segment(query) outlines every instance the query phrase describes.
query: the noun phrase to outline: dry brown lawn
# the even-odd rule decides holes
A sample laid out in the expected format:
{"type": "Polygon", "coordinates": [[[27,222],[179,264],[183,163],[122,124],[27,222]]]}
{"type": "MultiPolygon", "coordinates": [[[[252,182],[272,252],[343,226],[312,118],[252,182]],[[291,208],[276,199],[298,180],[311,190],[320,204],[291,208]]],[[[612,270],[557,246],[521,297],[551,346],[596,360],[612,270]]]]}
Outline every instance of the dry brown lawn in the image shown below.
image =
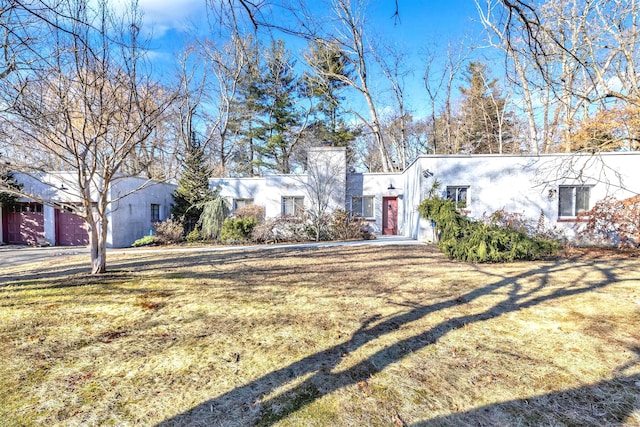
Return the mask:
{"type": "Polygon", "coordinates": [[[272,249],[225,252],[145,253],[136,250],[109,258],[110,273],[101,277],[87,277],[88,260],[83,257],[69,257],[0,271],[0,426],[28,425],[387,426],[640,425],[640,259],[633,256],[570,256],[542,262],[476,265],[448,261],[430,246],[364,246],[308,249],[272,249]]]}

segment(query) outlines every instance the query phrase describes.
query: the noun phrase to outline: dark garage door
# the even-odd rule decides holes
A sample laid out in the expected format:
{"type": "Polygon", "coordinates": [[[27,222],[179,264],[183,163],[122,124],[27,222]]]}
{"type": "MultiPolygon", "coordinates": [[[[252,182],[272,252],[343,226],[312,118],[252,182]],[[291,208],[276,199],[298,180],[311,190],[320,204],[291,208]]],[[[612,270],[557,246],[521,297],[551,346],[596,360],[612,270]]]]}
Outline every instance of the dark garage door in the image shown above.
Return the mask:
{"type": "Polygon", "coordinates": [[[34,203],[16,203],[16,204],[3,208],[3,222],[4,226],[3,233],[5,242],[12,244],[35,244],[44,239],[44,219],[42,211],[42,204],[34,203]]]}
{"type": "Polygon", "coordinates": [[[89,242],[89,238],[84,219],[66,210],[56,209],[56,244],[62,246],[70,246],[87,245],[89,242]]]}

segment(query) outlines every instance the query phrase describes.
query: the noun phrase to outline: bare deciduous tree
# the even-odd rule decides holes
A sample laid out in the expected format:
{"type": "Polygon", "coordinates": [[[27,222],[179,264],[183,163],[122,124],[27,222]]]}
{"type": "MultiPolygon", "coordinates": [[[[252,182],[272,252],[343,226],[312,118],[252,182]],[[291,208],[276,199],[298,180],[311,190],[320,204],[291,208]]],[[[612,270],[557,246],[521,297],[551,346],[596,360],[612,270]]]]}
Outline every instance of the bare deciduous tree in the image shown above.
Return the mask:
{"type": "MultiPolygon", "coordinates": [[[[106,249],[108,229],[108,212],[114,200],[110,192],[111,184],[123,177],[124,166],[132,152],[150,138],[159,119],[170,103],[171,97],[144,72],[142,61],[144,52],[139,45],[139,14],[134,6],[122,16],[117,16],[105,1],[90,5],[82,1],[64,0],[53,3],[38,1],[37,18],[50,34],[38,47],[41,53],[37,63],[27,71],[14,74],[3,82],[3,94],[15,101],[10,108],[6,123],[21,140],[46,155],[74,177],[69,186],[77,190],[82,202],[76,212],[86,221],[89,233],[92,273],[96,274],[106,272],[106,249]]],[[[31,159],[21,165],[24,171],[49,170],[50,164],[31,159]]]]}
{"type": "Polygon", "coordinates": [[[453,93],[454,87],[462,69],[472,51],[463,41],[458,44],[448,43],[444,60],[438,64],[439,55],[435,49],[427,49],[424,77],[424,82],[430,103],[432,124],[431,141],[433,153],[458,153],[460,148],[456,141],[454,126],[453,93]]]}
{"type": "Polygon", "coordinates": [[[494,39],[494,45],[501,47],[509,57],[516,72],[526,105],[531,139],[538,138],[542,152],[554,148],[571,151],[577,148],[571,145],[572,136],[581,123],[606,110],[624,108],[640,104],[640,93],[637,66],[640,55],[639,45],[640,29],[637,23],[640,16],[640,4],[636,1],[609,0],[598,2],[583,0],[566,0],[542,3],[511,0],[488,0],[481,5],[476,1],[483,23],[494,39]],[[535,109],[534,104],[543,105],[535,109]]]}

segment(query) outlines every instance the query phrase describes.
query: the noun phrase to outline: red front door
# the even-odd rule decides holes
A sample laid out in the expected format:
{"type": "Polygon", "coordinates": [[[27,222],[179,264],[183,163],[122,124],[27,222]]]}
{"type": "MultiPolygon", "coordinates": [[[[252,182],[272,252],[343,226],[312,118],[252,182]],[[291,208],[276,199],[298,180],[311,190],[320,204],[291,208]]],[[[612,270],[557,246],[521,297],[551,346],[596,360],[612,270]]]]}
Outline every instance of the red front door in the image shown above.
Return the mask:
{"type": "Polygon", "coordinates": [[[398,216],[398,206],[397,197],[383,197],[383,235],[397,235],[398,229],[397,230],[398,216]]]}

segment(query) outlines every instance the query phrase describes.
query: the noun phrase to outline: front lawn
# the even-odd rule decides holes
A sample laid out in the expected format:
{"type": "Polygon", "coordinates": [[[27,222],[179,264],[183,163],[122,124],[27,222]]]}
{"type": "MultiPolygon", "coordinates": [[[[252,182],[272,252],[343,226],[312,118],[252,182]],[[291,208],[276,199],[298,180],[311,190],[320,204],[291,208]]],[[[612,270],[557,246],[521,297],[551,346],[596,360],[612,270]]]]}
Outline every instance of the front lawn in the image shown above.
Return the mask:
{"type": "Polygon", "coordinates": [[[43,263],[0,270],[0,426],[37,425],[269,425],[296,426],[583,425],[640,425],[640,259],[629,256],[599,258],[580,256],[541,262],[475,265],[449,261],[430,246],[359,246],[309,249],[265,249],[229,252],[142,253],[134,250],[108,257],[109,274],[99,277],[87,276],[88,260],[84,257],[59,257],[43,263]]]}

